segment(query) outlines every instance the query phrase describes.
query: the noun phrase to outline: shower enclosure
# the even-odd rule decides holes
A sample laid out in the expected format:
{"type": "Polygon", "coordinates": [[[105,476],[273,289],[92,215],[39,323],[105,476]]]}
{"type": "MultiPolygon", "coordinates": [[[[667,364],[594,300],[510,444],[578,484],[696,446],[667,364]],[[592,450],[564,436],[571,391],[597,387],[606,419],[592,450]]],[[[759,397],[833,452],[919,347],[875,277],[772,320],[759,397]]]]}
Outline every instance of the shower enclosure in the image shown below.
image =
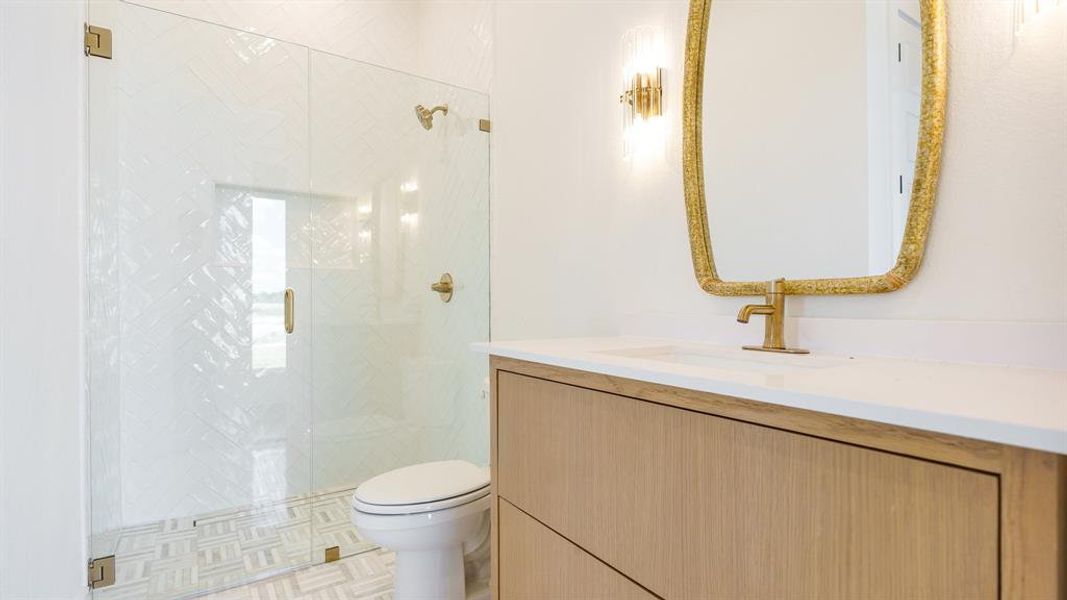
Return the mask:
{"type": "Polygon", "coordinates": [[[286,42],[123,2],[91,3],[91,23],[113,29],[113,59],[89,59],[88,360],[90,409],[91,557],[114,556],[115,584],[94,590],[95,598],[175,598],[225,588],[291,569],[371,549],[349,524],[349,495],[354,486],[379,473],[413,463],[452,458],[488,463],[487,367],[467,346],[488,337],[488,136],[478,126],[488,115],[488,99],[480,94],[286,42]],[[429,288],[447,272],[454,278],[455,294],[447,303],[429,288]],[[413,107],[447,105],[424,130],[413,107]]]}

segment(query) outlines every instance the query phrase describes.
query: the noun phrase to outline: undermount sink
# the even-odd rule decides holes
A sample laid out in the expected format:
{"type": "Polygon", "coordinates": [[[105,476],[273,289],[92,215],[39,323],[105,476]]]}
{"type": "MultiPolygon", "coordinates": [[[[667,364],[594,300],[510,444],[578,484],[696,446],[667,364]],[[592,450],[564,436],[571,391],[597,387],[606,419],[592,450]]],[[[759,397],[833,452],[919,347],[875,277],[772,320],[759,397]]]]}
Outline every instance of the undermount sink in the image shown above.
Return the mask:
{"type": "Polygon", "coordinates": [[[781,373],[790,371],[829,368],[845,364],[848,359],[805,355],[790,355],[766,353],[699,345],[670,344],[595,351],[596,354],[645,360],[689,366],[696,366],[727,370],[738,370],[765,373],[781,373]]]}

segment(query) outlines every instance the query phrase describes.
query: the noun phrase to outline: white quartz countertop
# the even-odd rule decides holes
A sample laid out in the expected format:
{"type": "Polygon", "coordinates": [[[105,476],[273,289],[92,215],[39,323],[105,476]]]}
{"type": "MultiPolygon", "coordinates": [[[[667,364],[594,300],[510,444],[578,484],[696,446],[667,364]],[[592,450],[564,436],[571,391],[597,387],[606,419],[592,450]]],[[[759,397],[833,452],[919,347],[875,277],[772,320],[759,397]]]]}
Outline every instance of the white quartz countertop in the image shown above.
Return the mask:
{"type": "Polygon", "coordinates": [[[718,394],[1023,447],[1067,455],[1067,371],[1000,366],[825,355],[788,355],[743,351],[737,348],[678,340],[629,337],[612,337],[493,342],[475,345],[475,349],[499,356],[718,394]]]}

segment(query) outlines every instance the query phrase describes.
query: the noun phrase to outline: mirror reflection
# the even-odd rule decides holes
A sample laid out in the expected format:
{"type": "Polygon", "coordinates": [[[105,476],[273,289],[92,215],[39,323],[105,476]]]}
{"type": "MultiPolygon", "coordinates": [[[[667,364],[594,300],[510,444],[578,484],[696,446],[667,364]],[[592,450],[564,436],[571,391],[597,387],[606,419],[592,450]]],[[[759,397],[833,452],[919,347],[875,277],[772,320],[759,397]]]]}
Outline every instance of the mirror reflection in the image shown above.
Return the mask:
{"type": "Polygon", "coordinates": [[[717,0],[712,3],[708,29],[703,97],[704,172],[709,232],[719,276],[728,281],[854,277],[881,274],[891,269],[899,251],[909,208],[919,128],[922,41],[918,0],[717,0]]]}

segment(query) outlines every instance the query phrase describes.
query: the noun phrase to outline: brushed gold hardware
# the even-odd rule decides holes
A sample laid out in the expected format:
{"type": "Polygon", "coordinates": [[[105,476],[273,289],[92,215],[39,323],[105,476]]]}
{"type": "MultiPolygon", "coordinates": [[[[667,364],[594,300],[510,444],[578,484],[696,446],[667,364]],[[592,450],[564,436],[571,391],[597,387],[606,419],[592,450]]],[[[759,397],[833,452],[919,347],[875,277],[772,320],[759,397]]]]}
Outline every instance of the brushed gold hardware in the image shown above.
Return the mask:
{"type": "Polygon", "coordinates": [[[809,350],[794,348],[786,348],[784,341],[785,297],[784,289],[785,279],[778,279],[766,283],[766,303],[761,305],[751,304],[743,306],[738,313],[737,320],[741,323],[748,323],[752,315],[765,315],[765,334],[763,346],[743,346],[743,350],[748,350],[796,354],[808,354],[809,350]]]}
{"type": "Polygon", "coordinates": [[[324,559],[326,563],[334,562],[340,560],[340,550],[339,546],[333,546],[325,549],[324,555],[324,559]]]}
{"type": "Polygon", "coordinates": [[[633,75],[628,88],[619,98],[620,103],[626,105],[628,121],[632,121],[637,115],[645,119],[650,117],[662,115],[662,68],[657,68],[652,73],[638,73],[633,75]]]}
{"type": "Polygon", "coordinates": [[[415,113],[420,123],[424,129],[429,130],[433,128],[433,115],[438,112],[442,112],[442,114],[447,116],[449,109],[447,104],[435,106],[433,109],[427,109],[422,104],[415,106],[415,113]]]}
{"type": "MultiPolygon", "coordinates": [[[[789,280],[785,285],[783,293],[797,295],[823,295],[883,293],[900,289],[913,279],[921,263],[930,227],[940,170],[946,107],[948,50],[945,0],[919,0],[922,30],[922,58],[920,122],[913,185],[903,240],[894,266],[885,274],[859,277],[789,280]]],[[[708,293],[724,296],[754,296],[764,293],[764,283],[757,281],[726,281],[721,278],[716,268],[709,231],[704,180],[703,127],[703,100],[708,26],[712,0],[690,0],[685,55],[683,102],[683,180],[690,245],[694,272],[700,286],[708,293]]]]}
{"type": "Polygon", "coordinates": [[[293,288],[290,287],[285,289],[284,296],[284,326],[287,334],[292,334],[295,327],[295,292],[293,288]]]}
{"type": "Polygon", "coordinates": [[[116,580],[115,563],[115,556],[111,555],[99,558],[91,559],[88,564],[88,584],[91,589],[97,589],[110,586],[114,584],[116,580]]]}
{"type": "Polygon", "coordinates": [[[91,56],[112,59],[112,31],[109,29],[92,25],[86,23],[84,27],[84,51],[86,56],[91,56]]]}
{"type": "Polygon", "coordinates": [[[488,119],[479,119],[479,130],[483,132],[490,133],[491,131],[491,121],[488,119]]]}
{"type": "Polygon", "coordinates": [[[454,291],[453,279],[450,273],[445,272],[440,278],[439,281],[431,285],[431,290],[438,293],[443,302],[448,303],[452,298],[454,291]]]}

